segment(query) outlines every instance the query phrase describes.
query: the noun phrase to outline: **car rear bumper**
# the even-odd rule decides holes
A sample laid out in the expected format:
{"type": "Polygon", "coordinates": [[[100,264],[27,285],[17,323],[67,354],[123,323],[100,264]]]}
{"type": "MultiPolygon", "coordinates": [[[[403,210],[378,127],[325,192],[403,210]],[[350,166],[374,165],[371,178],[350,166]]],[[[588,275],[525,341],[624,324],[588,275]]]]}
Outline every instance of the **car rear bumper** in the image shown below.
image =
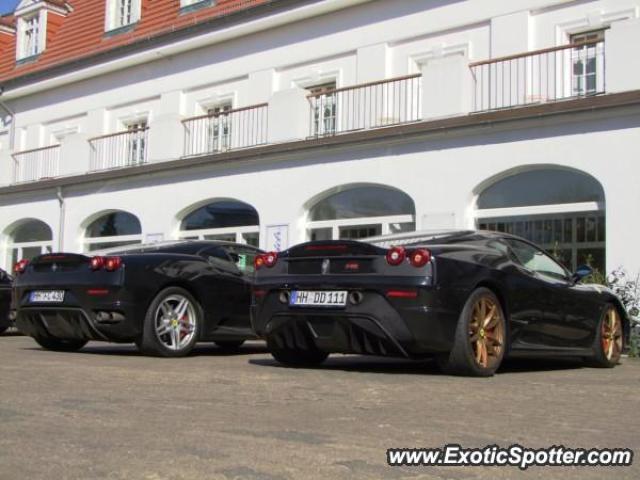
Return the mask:
{"type": "Polygon", "coordinates": [[[310,340],[318,350],[330,353],[347,353],[391,356],[414,357],[449,351],[452,346],[459,313],[456,308],[448,308],[443,305],[439,295],[431,288],[421,288],[417,299],[388,299],[379,291],[363,291],[363,301],[357,305],[348,304],[345,308],[337,309],[291,307],[279,301],[279,291],[271,291],[263,299],[253,306],[252,321],[257,334],[270,340],[281,347],[304,349],[310,340]]]}
{"type": "Polygon", "coordinates": [[[30,291],[44,289],[38,285],[37,287],[24,287],[16,289],[15,307],[16,327],[24,333],[31,336],[46,335],[62,339],[102,340],[116,342],[131,342],[138,338],[141,333],[145,306],[136,304],[123,287],[96,288],[103,291],[98,295],[89,295],[86,288],[72,287],[59,287],[65,291],[64,301],[60,303],[31,303],[30,298],[30,291]]]}

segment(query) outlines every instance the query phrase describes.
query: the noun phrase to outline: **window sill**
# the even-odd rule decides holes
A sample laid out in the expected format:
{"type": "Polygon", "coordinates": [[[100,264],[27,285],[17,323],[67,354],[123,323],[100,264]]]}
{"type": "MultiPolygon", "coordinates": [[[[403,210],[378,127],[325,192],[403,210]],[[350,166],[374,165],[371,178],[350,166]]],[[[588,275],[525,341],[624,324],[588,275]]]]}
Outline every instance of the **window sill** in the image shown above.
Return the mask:
{"type": "Polygon", "coordinates": [[[138,21],[132,23],[105,31],[104,36],[105,37],[110,37],[115,36],[121,34],[130,32],[134,30],[138,23],[138,21]]]}
{"type": "Polygon", "coordinates": [[[41,56],[42,52],[39,52],[39,53],[25,57],[22,57],[18,59],[16,59],[16,66],[18,66],[30,63],[37,61],[40,56],[41,56]]]}
{"type": "Polygon", "coordinates": [[[200,1],[186,5],[180,7],[179,12],[180,15],[187,14],[213,5],[214,4],[213,0],[200,0],[200,1]]]}

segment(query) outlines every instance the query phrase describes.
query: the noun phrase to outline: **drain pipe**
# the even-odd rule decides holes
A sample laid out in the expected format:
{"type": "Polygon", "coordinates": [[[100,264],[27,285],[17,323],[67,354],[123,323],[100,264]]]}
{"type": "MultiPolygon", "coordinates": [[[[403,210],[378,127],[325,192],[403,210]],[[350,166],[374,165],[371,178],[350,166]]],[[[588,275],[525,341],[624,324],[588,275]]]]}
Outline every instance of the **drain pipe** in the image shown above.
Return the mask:
{"type": "MultiPolygon", "coordinates": [[[[11,118],[9,132],[9,151],[11,155],[13,155],[14,151],[15,137],[15,112],[3,101],[1,97],[4,92],[4,87],[0,85],[0,106],[11,118]]],[[[13,163],[10,167],[13,171],[13,175],[15,176],[16,168],[15,162],[16,162],[15,158],[12,156],[13,163]]]]}
{"type": "Polygon", "coordinates": [[[4,92],[4,87],[0,87],[0,107],[8,113],[11,118],[10,130],[9,139],[9,148],[12,153],[14,149],[15,137],[15,112],[9,107],[6,104],[1,98],[1,97],[4,92]]]}
{"type": "Polygon", "coordinates": [[[64,239],[65,213],[65,199],[63,193],[62,187],[58,187],[56,192],[56,196],[59,203],[59,214],[58,237],[58,251],[61,252],[63,251],[64,239]]]}

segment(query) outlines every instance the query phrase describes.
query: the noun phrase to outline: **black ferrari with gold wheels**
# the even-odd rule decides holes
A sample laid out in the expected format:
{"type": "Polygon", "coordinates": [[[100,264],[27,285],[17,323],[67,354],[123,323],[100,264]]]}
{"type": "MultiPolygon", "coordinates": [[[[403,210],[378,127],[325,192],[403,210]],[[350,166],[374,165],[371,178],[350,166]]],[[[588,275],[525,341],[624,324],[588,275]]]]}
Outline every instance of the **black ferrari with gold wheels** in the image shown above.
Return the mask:
{"type": "Polygon", "coordinates": [[[506,234],[480,231],[454,231],[403,234],[358,241],[321,241],[302,244],[280,253],[267,253],[256,257],[256,273],[252,302],[252,323],[258,335],[265,338],[272,354],[278,361],[291,366],[319,365],[332,353],[392,356],[416,359],[434,357],[443,370],[450,373],[475,376],[493,376],[505,357],[571,357],[584,359],[592,366],[613,368],[619,361],[629,334],[629,319],[621,302],[613,292],[602,286],[582,282],[593,272],[587,265],[572,273],[539,247],[521,238],[506,234]]]}

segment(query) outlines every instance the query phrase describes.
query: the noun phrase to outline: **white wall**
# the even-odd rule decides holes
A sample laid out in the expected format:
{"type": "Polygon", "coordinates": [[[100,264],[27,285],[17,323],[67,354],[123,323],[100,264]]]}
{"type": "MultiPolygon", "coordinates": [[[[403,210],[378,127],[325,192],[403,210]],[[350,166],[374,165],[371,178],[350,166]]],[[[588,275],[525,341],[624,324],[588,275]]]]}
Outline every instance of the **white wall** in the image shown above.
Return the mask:
{"type": "MultiPolygon", "coordinates": [[[[436,139],[390,146],[311,155],[259,165],[221,168],[213,166],[127,180],[108,182],[66,192],[66,226],[64,234],[64,246],[66,250],[81,251],[83,230],[88,218],[105,209],[119,209],[131,212],[141,220],[143,235],[162,233],[166,239],[176,238],[179,222],[178,213],[207,199],[235,199],[254,205],[260,216],[263,242],[266,225],[289,224],[290,244],[306,240],[305,217],[309,200],[326,191],[339,186],[357,183],[389,185],[404,191],[415,200],[418,228],[429,228],[424,219],[453,215],[456,228],[474,227],[475,194],[479,185],[506,171],[525,166],[550,164],[578,169],[592,175],[602,183],[606,196],[608,269],[623,265],[632,271],[640,271],[640,255],[634,240],[640,233],[640,228],[628,213],[640,205],[640,192],[635,185],[640,172],[635,154],[640,136],[640,113],[634,116],[502,131],[497,129],[492,133],[483,132],[452,139],[436,139]]],[[[0,211],[3,225],[8,225],[33,211],[57,231],[57,203],[50,199],[35,200],[27,196],[4,201],[0,211]]]]}
{"type": "MultiPolygon", "coordinates": [[[[16,113],[16,150],[50,145],[53,132],[77,130],[67,158],[63,158],[64,174],[86,172],[89,151],[80,147],[89,137],[117,130],[119,119],[147,113],[151,122],[149,161],[161,161],[179,157],[182,148],[182,118],[202,113],[202,106],[229,97],[237,107],[268,101],[274,92],[335,78],[340,86],[416,72],[426,63],[451,50],[463,53],[466,62],[566,43],[568,34],[614,22],[620,43],[630,34],[617,26],[639,14],[640,0],[602,0],[571,2],[556,0],[405,0],[398,2],[379,0],[328,15],[154,61],[9,101],[16,113]]],[[[640,195],[633,180],[638,178],[637,150],[639,133],[637,116],[591,124],[569,122],[568,126],[515,131],[483,131],[476,136],[383,147],[295,158],[268,166],[214,167],[95,185],[67,192],[64,249],[81,251],[82,227],[87,218],[105,209],[124,209],[139,216],[144,234],[163,233],[167,239],[174,237],[178,226],[177,212],[206,199],[234,198],[253,205],[260,215],[262,228],[272,224],[290,224],[290,243],[305,240],[305,204],[317,194],[340,185],[363,182],[391,185],[406,192],[416,201],[418,228],[428,227],[421,220],[452,215],[458,227],[473,226],[474,189],[485,180],[517,166],[549,163],[577,168],[593,175],[603,184],[607,197],[609,269],[621,264],[640,271],[640,254],[633,241],[640,233],[628,214],[640,204],[640,195]]],[[[51,192],[34,195],[0,197],[0,234],[15,222],[26,216],[44,219],[57,232],[59,206],[51,192]]],[[[12,160],[5,147],[8,127],[1,129],[0,185],[11,182],[12,160]]],[[[444,104],[437,115],[450,113],[444,104]]],[[[433,114],[425,104],[425,118],[433,114]]],[[[457,96],[456,90],[442,93],[457,96]]]]}
{"type": "MultiPolygon", "coordinates": [[[[469,61],[480,60],[529,48],[540,48],[566,43],[566,34],[638,16],[640,0],[596,0],[589,2],[566,2],[558,0],[466,0],[408,0],[401,2],[378,0],[330,14],[174,56],[161,57],[156,61],[9,101],[16,113],[16,130],[23,133],[17,149],[35,148],[49,144],[51,130],[61,127],[82,130],[90,136],[117,131],[119,117],[134,112],[149,112],[152,119],[160,97],[171,92],[182,92],[184,103],[175,106],[174,114],[181,117],[201,114],[201,104],[232,96],[235,107],[267,101],[273,91],[336,77],[340,86],[387,77],[399,76],[420,71],[420,64],[424,59],[454,47],[466,47],[469,61]],[[94,122],[86,120],[93,113],[94,122]]],[[[176,128],[175,136],[178,141],[183,133],[176,128]]]]}

